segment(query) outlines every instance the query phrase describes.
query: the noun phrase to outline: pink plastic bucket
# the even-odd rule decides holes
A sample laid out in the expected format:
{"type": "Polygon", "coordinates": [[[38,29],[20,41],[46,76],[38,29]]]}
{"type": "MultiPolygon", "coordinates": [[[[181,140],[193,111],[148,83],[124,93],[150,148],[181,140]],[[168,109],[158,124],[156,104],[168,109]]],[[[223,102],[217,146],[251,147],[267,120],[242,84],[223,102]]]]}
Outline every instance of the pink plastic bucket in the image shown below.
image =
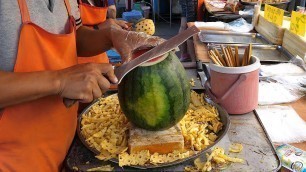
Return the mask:
{"type": "Polygon", "coordinates": [[[252,56],[250,65],[241,67],[224,67],[209,63],[210,73],[210,80],[206,81],[205,86],[207,93],[211,97],[213,101],[223,106],[226,111],[230,114],[244,114],[249,112],[253,110],[257,107],[258,103],[258,96],[259,74],[260,62],[258,58],[252,56]]]}

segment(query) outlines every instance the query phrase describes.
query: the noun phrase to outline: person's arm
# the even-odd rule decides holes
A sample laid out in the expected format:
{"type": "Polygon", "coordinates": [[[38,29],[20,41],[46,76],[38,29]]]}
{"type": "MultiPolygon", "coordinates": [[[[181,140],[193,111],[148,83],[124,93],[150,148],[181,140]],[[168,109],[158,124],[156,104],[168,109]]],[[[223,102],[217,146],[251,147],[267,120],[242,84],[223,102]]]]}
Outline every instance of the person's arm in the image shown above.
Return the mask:
{"type": "Polygon", "coordinates": [[[112,45],[111,31],[110,27],[104,28],[97,30],[95,30],[85,26],[82,26],[77,29],[77,34],[76,38],[77,42],[77,52],[78,56],[84,57],[88,57],[97,55],[102,53],[112,48],[113,44],[112,45]]]}
{"type": "Polygon", "coordinates": [[[82,102],[90,102],[94,99],[100,97],[102,94],[102,90],[107,90],[110,86],[110,82],[101,74],[105,74],[111,82],[116,83],[117,79],[114,74],[112,66],[109,64],[81,64],[83,65],[78,65],[58,71],[48,71],[25,73],[17,73],[0,71],[0,109],[9,106],[33,100],[51,95],[59,95],[66,98],[72,99],[76,99],[82,102]]]}
{"type": "Polygon", "coordinates": [[[158,37],[152,36],[142,33],[132,31],[128,31],[121,29],[121,27],[116,24],[110,24],[112,23],[107,21],[99,25],[99,30],[92,29],[85,26],[81,26],[77,31],[77,50],[78,56],[86,57],[100,54],[112,48],[115,48],[121,56],[123,61],[129,61],[133,50],[134,50],[140,47],[152,47],[156,46],[164,41],[163,39],[158,37]]]}
{"type": "Polygon", "coordinates": [[[21,73],[6,72],[0,71],[0,85],[0,109],[7,106],[37,99],[46,96],[56,94],[59,83],[57,82],[55,74],[52,72],[47,71],[45,72],[21,73]]]}
{"type": "Polygon", "coordinates": [[[115,19],[116,19],[116,14],[117,10],[116,12],[116,6],[115,5],[112,5],[108,6],[108,18],[115,19]]]}

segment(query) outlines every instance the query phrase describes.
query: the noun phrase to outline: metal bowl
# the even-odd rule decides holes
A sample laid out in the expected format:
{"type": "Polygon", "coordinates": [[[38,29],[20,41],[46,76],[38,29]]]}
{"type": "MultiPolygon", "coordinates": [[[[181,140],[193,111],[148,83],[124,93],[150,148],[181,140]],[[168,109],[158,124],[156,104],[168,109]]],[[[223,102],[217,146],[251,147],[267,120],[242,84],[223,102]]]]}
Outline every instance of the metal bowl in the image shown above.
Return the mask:
{"type": "MultiPolygon", "coordinates": [[[[222,139],[227,133],[229,129],[230,123],[229,115],[228,114],[222,107],[208,99],[209,100],[205,100],[210,104],[214,106],[218,109],[220,119],[223,124],[223,128],[219,132],[217,135],[218,137],[216,141],[211,145],[197,153],[184,159],[182,159],[172,162],[154,165],[150,164],[144,165],[145,166],[134,165],[128,166],[140,169],[150,169],[175,165],[179,164],[186,161],[191,160],[203,154],[208,151],[222,139]]],[[[80,114],[79,113],[78,120],[77,133],[81,141],[85,146],[88,149],[97,155],[99,154],[99,151],[89,146],[85,140],[86,140],[82,134],[81,133],[81,124],[82,116],[88,112],[92,106],[99,102],[97,101],[96,101],[91,104],[80,114]]],[[[110,159],[110,161],[115,163],[119,163],[118,159],[112,158],[114,159],[110,159]]],[[[112,93],[108,94],[107,93],[105,97],[111,95],[112,93]]]]}

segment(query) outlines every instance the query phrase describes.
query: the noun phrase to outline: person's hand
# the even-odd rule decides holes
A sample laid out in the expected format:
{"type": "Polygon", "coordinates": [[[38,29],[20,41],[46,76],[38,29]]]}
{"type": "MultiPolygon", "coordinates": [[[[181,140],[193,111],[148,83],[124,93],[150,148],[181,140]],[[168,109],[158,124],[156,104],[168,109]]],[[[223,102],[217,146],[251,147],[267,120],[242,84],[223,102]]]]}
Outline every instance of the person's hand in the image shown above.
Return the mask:
{"type": "Polygon", "coordinates": [[[147,35],[146,33],[141,32],[127,31],[120,29],[118,29],[113,27],[112,29],[111,27],[111,39],[113,46],[118,52],[120,54],[123,61],[126,62],[130,61],[132,56],[132,52],[137,49],[144,49],[157,46],[158,45],[165,41],[164,39],[160,38],[161,37],[147,35]]]}
{"type": "Polygon", "coordinates": [[[126,21],[113,19],[108,19],[98,25],[98,28],[101,30],[106,29],[104,28],[114,27],[118,29],[127,29],[125,30],[129,29],[129,26],[128,26],[126,21]]]}
{"type": "Polygon", "coordinates": [[[118,81],[114,73],[113,68],[111,64],[102,64],[88,63],[84,64],[78,65],[71,67],[58,71],[59,84],[58,93],[61,97],[79,101],[83,103],[88,103],[102,96],[102,93],[109,89],[110,85],[110,82],[115,83],[118,81]]]}

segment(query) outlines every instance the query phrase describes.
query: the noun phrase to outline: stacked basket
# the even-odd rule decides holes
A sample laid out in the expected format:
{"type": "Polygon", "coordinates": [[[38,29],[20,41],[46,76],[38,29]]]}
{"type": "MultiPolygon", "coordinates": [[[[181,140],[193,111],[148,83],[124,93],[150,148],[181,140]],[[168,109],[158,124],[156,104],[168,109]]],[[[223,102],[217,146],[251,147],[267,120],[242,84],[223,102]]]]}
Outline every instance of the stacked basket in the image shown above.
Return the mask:
{"type": "Polygon", "coordinates": [[[297,35],[291,32],[287,29],[286,28],[284,35],[283,42],[282,46],[292,54],[295,56],[297,55],[305,59],[306,57],[306,35],[303,37],[297,35]]]}
{"type": "Polygon", "coordinates": [[[266,20],[262,14],[259,15],[258,23],[255,27],[256,31],[263,35],[265,37],[272,43],[277,45],[281,45],[283,41],[284,33],[286,28],[289,29],[290,25],[290,20],[288,17],[284,17],[283,23],[282,27],[278,26],[277,25],[266,20]]]}

